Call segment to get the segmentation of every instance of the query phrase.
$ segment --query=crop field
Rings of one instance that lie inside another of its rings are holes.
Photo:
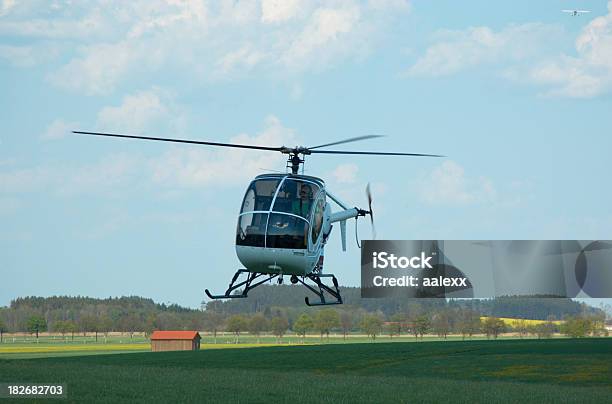
[[[543,320],[522,319],[514,318],[510,318],[502,317],[498,319],[503,321],[506,326],[516,327],[520,322],[524,322],[527,326],[533,326],[546,323],[549,321]],[[564,321],[559,320],[555,320],[551,322],[556,325],[560,325],[564,323]],[[481,321],[485,321],[488,317],[484,316],[480,317]]]
[[[99,337],[97,342],[93,336],[83,336],[79,335],[74,337],[42,336],[37,340],[34,336],[20,336],[16,338],[10,337],[4,338],[4,342],[0,344],[0,359],[23,359],[51,357],[93,355],[150,351],[151,347],[149,339],[142,336],[127,337],[123,336]],[[380,335],[373,341],[365,335],[357,334],[350,334],[345,338],[339,334],[331,334],[322,338],[318,335],[307,335],[305,339],[291,334],[279,339],[270,335],[262,335],[258,337],[248,334],[240,335],[237,343],[235,335],[228,333],[220,333],[215,337],[202,333],[201,349],[224,349],[303,345],[339,344],[404,342],[411,343],[415,342],[450,341],[463,341],[462,336],[450,335],[446,339],[430,335],[415,340],[413,336],[406,335],[390,337],[386,335]],[[519,335],[509,334],[503,334],[498,339],[505,340],[520,339]],[[487,340],[485,335],[477,335],[470,338],[471,341]],[[565,338],[557,334],[556,338]]]
[[[123,336],[111,336],[107,338],[99,337],[97,341],[93,336],[75,336],[75,338],[54,336],[42,336],[37,339],[33,336],[25,336],[21,335],[17,337],[9,337],[4,339],[0,346],[0,359],[17,359],[108,354],[150,351],[151,347],[149,339],[142,336],[127,337]],[[428,335],[417,340],[413,337],[406,335],[390,337],[386,335],[379,336],[373,341],[365,335],[355,334],[349,334],[345,339],[342,335],[334,334],[322,338],[318,335],[307,335],[305,339],[291,334],[280,339],[270,335],[262,335],[258,337],[247,334],[240,335],[237,342],[235,335],[228,333],[220,333],[215,337],[202,333],[201,349],[253,348],[258,347],[331,344],[377,343],[404,342],[461,341],[461,336],[449,336],[445,339],[436,336]],[[520,338],[515,335],[505,334],[499,339],[515,339]],[[487,340],[484,335],[472,336],[471,340]]]
[[[612,396],[612,339],[582,339],[468,341],[329,344],[263,347],[247,349],[206,349],[196,352],[143,352],[119,354],[25,359],[0,359],[0,381],[7,382],[67,383],[68,400],[83,402],[198,402],[206,401],[237,402],[441,402],[608,402]]]

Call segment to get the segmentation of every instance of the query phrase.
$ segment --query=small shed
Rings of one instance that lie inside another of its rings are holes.
[[[151,337],[151,348],[153,352],[160,351],[197,350],[199,350],[201,337],[197,331],[154,331]]]

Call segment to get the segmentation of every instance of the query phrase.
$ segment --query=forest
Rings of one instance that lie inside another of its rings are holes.
[[[332,328],[347,333],[360,330],[367,332],[365,322],[382,332],[382,327],[396,327],[399,333],[404,328],[414,330],[418,322],[426,332],[461,333],[463,328],[473,328],[470,332],[477,333],[481,317],[522,319],[554,321],[572,319],[585,316],[603,321],[605,314],[602,310],[566,298],[530,297],[503,297],[492,299],[415,299],[387,298],[369,299],[361,298],[359,288],[342,287],[345,304],[323,309],[304,306],[303,293],[296,293],[296,288],[286,285],[263,285],[251,292],[248,299],[203,302],[199,309],[156,303],[151,299],[134,296],[100,299],[80,296],[26,297],[14,299],[8,307],[0,308],[0,332],[28,332],[32,334],[46,331],[65,334],[123,332],[131,333],[140,332],[149,333],[154,330],[193,329],[211,332],[231,331],[237,327],[245,331],[253,327],[263,330],[274,327],[295,330],[296,323],[319,320],[323,311],[328,317],[327,334]]]

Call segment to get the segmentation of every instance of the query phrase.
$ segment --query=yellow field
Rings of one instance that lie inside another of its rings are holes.
[[[540,324],[547,323],[547,321],[543,320],[520,319],[512,318],[500,318],[506,325],[514,327],[521,321],[525,321],[528,326],[538,325]],[[556,320],[558,321],[552,321],[553,324],[559,325],[563,323],[563,321]],[[488,317],[484,316],[485,317],[480,317],[481,321],[485,321]]]

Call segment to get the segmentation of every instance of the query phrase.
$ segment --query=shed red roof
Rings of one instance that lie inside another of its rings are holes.
[[[151,336],[151,340],[192,340],[196,338],[200,338],[199,332],[195,331],[154,331]]]

